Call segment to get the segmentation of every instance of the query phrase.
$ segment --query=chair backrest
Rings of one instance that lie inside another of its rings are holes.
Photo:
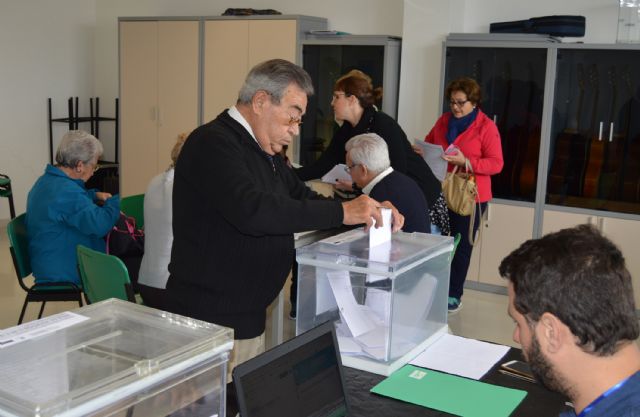
[[[136,302],[131,285],[127,269],[123,262],[117,257],[96,251],[88,248],[82,245],[77,245],[78,266],[84,290],[88,300],[93,303],[111,298],[117,298],[122,300]]]
[[[125,213],[128,216],[134,217],[136,221],[136,228],[144,228],[144,194],[138,194],[122,198],[120,203],[121,211]]]
[[[10,221],[7,226],[7,232],[10,246],[10,250],[17,276],[21,286],[26,290],[28,289],[23,282],[22,279],[28,276],[32,273],[28,248],[28,239],[26,226],[25,222],[26,214],[23,213]]]

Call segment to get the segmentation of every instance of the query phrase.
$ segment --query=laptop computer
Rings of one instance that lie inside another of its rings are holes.
[[[327,322],[276,347],[234,368],[233,375],[238,405],[241,417],[340,417],[349,416],[341,361],[333,322]]]

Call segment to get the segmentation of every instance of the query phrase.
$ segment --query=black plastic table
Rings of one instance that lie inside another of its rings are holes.
[[[370,393],[370,389],[386,377],[344,366],[346,390],[351,411],[349,417],[396,417],[451,416],[451,414],[400,401],[390,398]],[[502,374],[498,370],[500,364],[510,360],[522,360],[521,350],[512,348],[480,381],[506,387],[525,390],[528,394],[510,416],[515,417],[556,417],[563,411],[570,409],[565,403],[567,399],[559,394],[548,390],[537,383],[532,383]],[[464,396],[463,391],[459,395]]]

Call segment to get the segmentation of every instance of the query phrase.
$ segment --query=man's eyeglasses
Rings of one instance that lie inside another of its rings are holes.
[[[353,164],[351,165],[346,165],[344,168],[344,169],[347,173],[351,174],[351,170],[355,167],[361,164]]]
[[[450,106],[452,107],[457,106],[460,108],[461,108],[470,100],[466,99],[468,100],[461,101],[451,100],[449,103]]]
[[[301,126],[303,123],[301,117],[295,117],[291,115],[289,115],[290,119],[288,123],[289,126],[291,127],[296,126],[294,125]]]

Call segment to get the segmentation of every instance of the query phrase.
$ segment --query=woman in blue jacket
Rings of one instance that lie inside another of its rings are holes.
[[[99,251],[105,252],[105,242],[104,237],[112,228],[119,217],[120,207],[119,196],[85,189],[85,183],[98,168],[98,160],[104,150],[98,139],[86,132],[77,130],[65,134],[57,150],[55,166],[48,164],[43,175],[38,179],[29,193],[27,203],[26,221],[31,265],[36,283],[43,282],[68,281],[81,284],[77,268],[76,246],[80,244]],[[96,205],[97,201],[104,201],[103,205]]]

